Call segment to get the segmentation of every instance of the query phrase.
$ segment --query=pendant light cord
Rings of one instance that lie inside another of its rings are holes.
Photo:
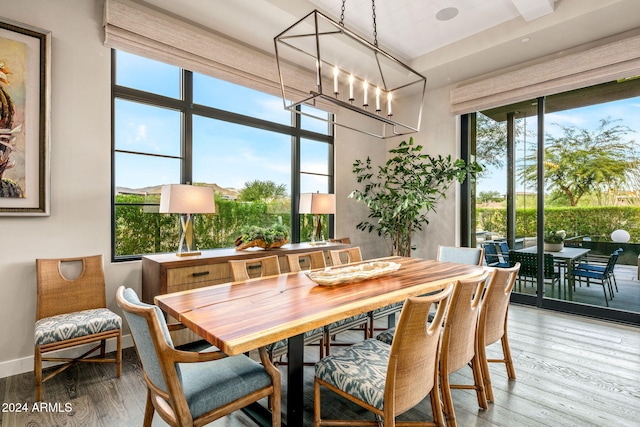
[[[378,47],[377,35],[376,14],[375,0],[372,0],[372,14],[373,28],[373,32],[374,46]],[[341,12],[339,24],[344,27],[344,22],[345,8],[346,0],[342,0]]]

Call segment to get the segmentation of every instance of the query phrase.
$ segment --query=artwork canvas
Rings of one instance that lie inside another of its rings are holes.
[[[49,131],[50,32],[6,20],[0,19],[0,215],[8,216],[29,215],[49,215],[49,169],[48,165]]]

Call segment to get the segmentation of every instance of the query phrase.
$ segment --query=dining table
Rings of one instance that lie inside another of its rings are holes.
[[[567,298],[571,302],[573,299],[573,289],[575,285],[575,279],[571,273],[571,272],[575,265],[575,263],[588,254],[591,249],[576,247],[568,247],[564,246],[560,251],[544,251],[545,254],[552,254],[554,261],[564,267],[564,279],[568,285]],[[533,246],[515,250],[518,251],[528,253],[537,253],[537,246]]]
[[[443,289],[448,283],[482,274],[485,268],[480,266],[407,257],[390,257],[380,259],[363,261],[363,263],[379,262],[400,264],[398,269],[382,276],[334,285],[320,285],[312,280],[306,272],[290,273],[204,287],[155,297],[155,303],[163,310],[229,356],[239,355],[284,339],[288,340],[286,372],[286,405],[282,404],[283,416],[289,426],[303,426],[304,398],[303,362],[304,351],[303,332],[328,325],[334,322],[403,301],[412,296],[418,296]]]

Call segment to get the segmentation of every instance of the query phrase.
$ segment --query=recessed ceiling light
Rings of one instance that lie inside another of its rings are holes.
[[[525,37],[520,40],[522,43],[526,43],[530,41],[530,38],[529,37]]]
[[[448,8],[441,9],[436,15],[436,19],[443,21],[451,20],[452,19],[458,15],[459,11],[457,8],[453,7],[446,7]]]

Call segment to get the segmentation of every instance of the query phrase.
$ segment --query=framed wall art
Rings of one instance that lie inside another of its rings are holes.
[[[49,216],[50,200],[49,142],[50,110],[50,83],[51,32],[0,18],[0,216]]]

